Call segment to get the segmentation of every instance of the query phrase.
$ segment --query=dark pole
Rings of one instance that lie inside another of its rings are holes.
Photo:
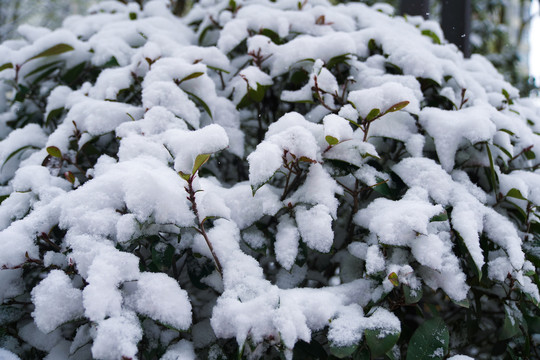
[[[429,6],[429,0],[400,0],[400,15],[422,15],[426,20],[429,16],[430,7]]]
[[[471,51],[470,39],[472,10],[471,7],[471,0],[443,0],[442,5],[441,25],[446,38],[450,42],[455,44],[463,53],[466,58],[470,57]]]

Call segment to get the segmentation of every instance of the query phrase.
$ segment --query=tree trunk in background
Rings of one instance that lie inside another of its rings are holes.
[[[430,11],[429,0],[400,0],[400,15],[422,15],[426,20],[429,16]]]
[[[443,0],[442,4],[441,25],[446,38],[450,42],[456,44],[466,57],[470,57],[471,53],[470,35],[471,31],[471,0]]]

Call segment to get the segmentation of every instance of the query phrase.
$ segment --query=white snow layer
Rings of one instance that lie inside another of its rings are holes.
[[[420,32],[426,28],[442,38],[440,28],[415,18],[390,17],[388,7],[350,3],[331,6],[324,0],[313,0],[297,9],[299,2],[244,0],[233,15],[226,2],[200,1],[184,19],[172,16],[165,1],[148,1],[143,10],[133,3],[103,2],[91,8],[89,15],[68,17],[60,30],[49,31],[24,25],[20,30],[23,40],[0,44],[0,64],[22,64],[18,80],[27,87],[45,58],[26,60],[60,43],[74,49],[54,57],[69,69],[77,65],[106,66],[93,84],[87,81],[77,89],[46,83],[45,119],[56,110],[66,110],[56,126],[42,127],[32,123],[13,131],[7,124],[17,118],[16,110],[8,110],[8,87],[0,84],[0,195],[10,195],[0,203],[0,296],[2,302],[25,293],[22,264],[43,262],[48,268],[32,291],[33,319],[19,325],[19,338],[53,358],[66,358],[77,351],[98,359],[137,358],[137,345],[146,331],[167,347],[163,359],[193,359],[201,340],[179,340],[174,329],[160,330],[158,324],[179,330],[189,330],[193,312],[198,322],[190,330],[222,338],[234,338],[240,343],[270,341],[285,344],[287,357],[298,340],[310,341],[312,333],[328,327],[328,338],[335,347],[358,344],[367,328],[395,334],[401,330],[398,318],[380,306],[367,316],[362,308],[395,288],[387,277],[395,273],[399,282],[418,290],[423,283],[459,302],[467,297],[469,284],[453,249],[459,235],[479,272],[487,261],[488,278],[503,282],[510,273],[523,291],[540,301],[538,289],[525,274],[532,266],[523,253],[524,237],[504,212],[492,208],[497,199],[473,183],[461,166],[465,162],[493,171],[503,196],[516,189],[528,201],[514,198],[517,206],[540,205],[540,173],[525,170],[538,164],[522,157],[525,149],[540,159],[540,113],[530,100],[518,100],[518,91],[505,81],[481,55],[466,59],[451,44],[435,44]],[[164,274],[140,271],[140,257],[120,249],[153,236],[175,238],[170,244],[176,256],[186,249],[214,260],[203,235],[192,230],[205,219],[208,238],[223,269],[200,279],[219,294],[208,303],[180,287],[178,281]],[[408,187],[404,196],[393,200],[380,196],[352,215],[354,223],[370,232],[334,254],[333,249],[343,236],[339,208],[357,182],[368,193],[383,181],[392,186],[391,169],[381,170],[367,162],[383,159]],[[307,251],[361,259],[366,265],[347,280],[343,268],[336,286],[296,288],[311,272],[297,261],[301,248]],[[269,89],[288,105],[305,101],[308,113],[288,112],[269,125],[262,142],[246,141],[244,132],[258,116],[236,106]],[[56,168],[43,166],[49,145],[59,148],[64,165],[74,162],[85,145],[105,146],[108,142],[119,147],[112,156],[102,154],[94,165],[71,185]],[[220,163],[248,151],[249,182],[219,183]],[[269,267],[278,267],[276,284],[269,282],[260,263],[244,249],[246,244],[259,251],[274,251]],[[429,81],[453,107],[452,111],[426,106],[421,81]],[[207,166],[216,178],[193,172],[198,156],[220,153],[225,155]],[[308,76],[298,90],[284,90],[275,85],[296,71]],[[55,226],[66,234],[42,258],[40,244]],[[333,68],[338,61],[351,67],[346,84],[339,84]],[[482,235],[501,249],[486,259],[479,242]],[[63,323],[83,319],[74,338],[64,335]],[[406,107],[366,123],[366,117],[375,108],[382,114],[407,101]],[[191,176],[198,218],[186,191],[187,181],[178,174]],[[275,229],[257,229],[259,219],[278,216]],[[356,169],[344,177],[331,164],[337,163]],[[0,71],[0,80],[14,81],[14,69]],[[511,164],[524,169],[506,172],[496,164]],[[11,351],[0,349],[1,358],[18,359]],[[398,147],[391,155],[386,139],[394,139]],[[155,320],[154,326],[139,321],[139,316]],[[245,40],[248,54],[237,54]],[[185,24],[200,23],[196,33]],[[130,102],[123,97],[130,92],[137,94]],[[302,182],[292,188],[296,175]],[[446,213],[449,220],[435,221]],[[391,75],[387,67],[401,70]],[[221,30],[207,30],[218,23]]]

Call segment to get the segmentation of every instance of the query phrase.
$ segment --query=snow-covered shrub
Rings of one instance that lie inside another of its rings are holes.
[[[465,60],[455,46],[446,43],[437,24],[414,17],[394,17],[389,6],[352,3],[334,6],[323,0],[204,1],[197,4],[184,19],[172,16],[165,1],[151,1],[143,7],[106,1],[91,9],[89,15],[69,17],[57,31],[23,26],[19,30],[24,39],[0,44],[0,174],[2,202],[0,206],[0,355],[5,358],[89,359],[321,358],[336,357],[408,359],[536,357],[540,340],[538,274],[540,263],[539,211],[540,197],[540,111],[531,99],[518,99],[518,92],[480,55]]]

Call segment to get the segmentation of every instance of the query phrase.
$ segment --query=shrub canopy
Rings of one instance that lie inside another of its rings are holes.
[[[184,19],[173,16],[164,1],[150,1],[142,9],[133,3],[101,2],[85,16],[71,16],[55,31],[23,25],[19,30],[24,39],[0,44],[0,176],[2,200],[0,211],[0,356],[8,358],[114,359],[273,358],[345,358],[467,359],[464,354],[482,358],[535,356],[540,336],[538,274],[540,262],[540,110],[531,99],[518,99],[518,92],[480,55],[466,60],[454,45],[445,42],[438,24],[415,17],[397,17],[390,6],[351,3],[334,6],[322,0],[206,1],[199,1]]]

